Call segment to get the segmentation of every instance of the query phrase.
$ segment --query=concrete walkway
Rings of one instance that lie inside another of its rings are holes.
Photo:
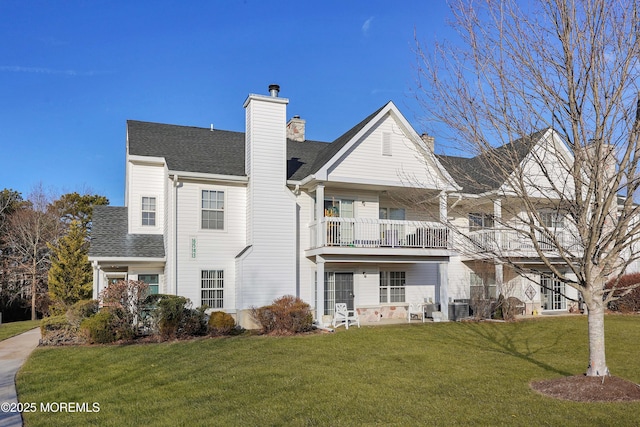
[[[15,384],[16,373],[29,356],[32,351],[37,347],[41,336],[39,327],[24,333],[2,341],[0,341],[0,427],[20,427],[23,425],[21,413],[15,411],[18,402]],[[7,407],[13,412],[7,412]]]

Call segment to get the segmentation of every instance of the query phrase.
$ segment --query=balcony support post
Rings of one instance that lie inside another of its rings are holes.
[[[324,216],[324,184],[317,184],[315,191],[315,206],[316,228],[316,247],[323,247],[325,244],[326,233],[325,229]]]
[[[442,224],[446,224],[447,220],[448,211],[447,202],[447,195],[445,191],[441,191],[439,197],[439,217],[440,221]]]
[[[498,252],[498,254],[501,254],[504,245],[502,239],[502,219],[501,221],[502,213],[502,200],[498,198],[494,200],[493,205],[494,226],[495,234],[494,232],[495,240],[495,248]]]
[[[324,312],[324,306],[325,268],[325,259],[317,254],[316,259],[316,322],[319,327],[325,327],[322,320]]]

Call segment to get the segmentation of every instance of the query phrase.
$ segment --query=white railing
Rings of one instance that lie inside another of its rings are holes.
[[[313,223],[310,227],[312,248],[323,246],[379,248],[379,247],[404,248],[430,248],[445,249],[449,247],[449,233],[445,226],[433,222],[388,220],[369,218],[352,218],[324,217],[319,224],[322,228],[320,245],[317,241],[317,223]]]
[[[469,237],[472,248],[478,251],[493,252],[504,252],[508,251],[521,252],[535,252],[534,242],[522,232],[511,230],[486,229],[469,232]],[[555,240],[559,246],[565,250],[575,253],[581,252],[579,242],[575,235],[567,230],[558,230],[555,235]],[[537,241],[542,251],[557,251],[557,247],[553,240],[541,233],[537,233]]]

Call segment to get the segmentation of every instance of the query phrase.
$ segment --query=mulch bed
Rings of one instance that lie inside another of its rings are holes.
[[[584,375],[565,377],[549,380],[537,381],[530,384],[532,388],[542,394],[558,399],[582,402],[623,402],[640,401],[640,385],[631,382],[618,377],[612,376],[602,377],[588,377]]]

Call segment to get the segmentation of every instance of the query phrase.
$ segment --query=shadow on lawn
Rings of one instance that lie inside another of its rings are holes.
[[[533,331],[526,330],[519,322],[506,324],[502,323],[465,323],[458,324],[464,329],[466,333],[475,336],[489,345],[487,346],[475,343],[470,340],[466,344],[475,346],[484,350],[489,349],[499,353],[509,355],[532,364],[547,371],[566,376],[574,375],[575,373],[556,368],[549,364],[536,359],[535,355],[545,350],[549,350],[558,347],[561,341],[560,334],[556,334],[551,344],[543,345],[536,341],[535,336],[529,336],[528,333]],[[522,335],[523,332],[527,333],[527,336]],[[546,342],[550,338],[545,338]],[[532,346],[532,342],[537,343]]]

